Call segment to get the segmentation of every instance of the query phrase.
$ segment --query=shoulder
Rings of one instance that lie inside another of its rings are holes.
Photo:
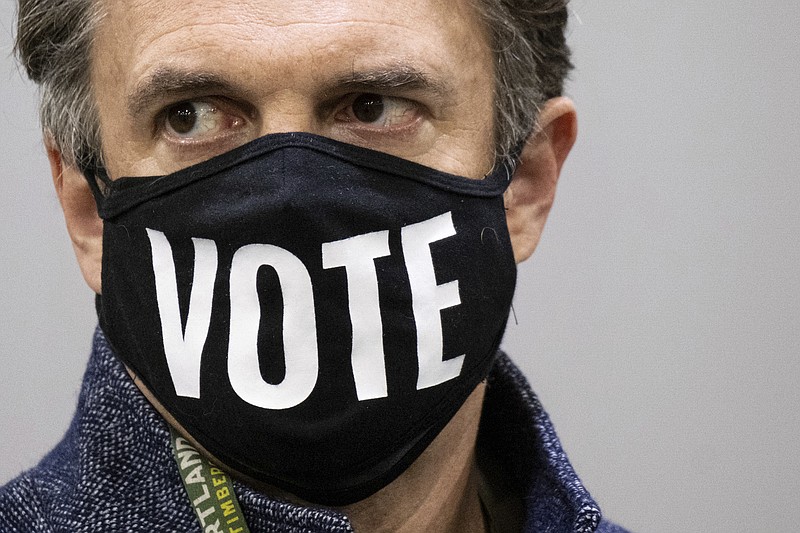
[[[11,532],[41,533],[53,531],[57,528],[53,525],[62,509],[62,505],[67,495],[74,493],[78,478],[79,467],[76,457],[77,453],[72,430],[46,455],[36,467],[24,472],[4,486],[0,487],[0,532]]]
[[[54,531],[48,524],[46,507],[43,503],[43,492],[47,491],[46,486],[42,485],[42,480],[35,475],[34,470],[22,474],[4,486],[0,487],[0,531],[11,533],[19,532],[32,533],[42,533]]]

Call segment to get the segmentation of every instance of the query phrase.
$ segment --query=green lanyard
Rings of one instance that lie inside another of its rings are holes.
[[[170,428],[173,453],[185,488],[192,506],[197,516],[204,533],[250,533],[229,476],[206,460],[187,440],[179,435],[174,429]]]

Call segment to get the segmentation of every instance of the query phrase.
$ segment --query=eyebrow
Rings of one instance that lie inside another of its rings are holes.
[[[200,72],[168,67],[159,67],[139,83],[126,98],[128,113],[132,116],[138,116],[152,105],[153,101],[178,96],[188,97],[193,94],[206,93],[214,93],[237,94],[243,92],[224,76],[210,72]],[[326,93],[337,91],[377,92],[406,90],[411,91],[418,90],[430,92],[434,97],[442,98],[453,92],[453,87],[444,81],[433,78],[424,72],[410,65],[394,65],[392,66],[348,72],[335,78],[327,87]]]
[[[139,83],[127,97],[127,106],[129,114],[137,116],[151,105],[154,99],[162,99],[166,97],[180,95],[188,95],[192,93],[208,92],[219,93],[230,93],[235,92],[235,86],[225,78],[217,74],[212,73],[187,71],[170,67],[163,67],[157,69]]]
[[[363,91],[416,90],[422,90],[427,91],[438,97],[442,97],[452,92],[453,88],[443,80],[435,79],[426,73],[410,65],[395,65],[388,67],[356,71],[337,77],[333,85],[338,89]]]

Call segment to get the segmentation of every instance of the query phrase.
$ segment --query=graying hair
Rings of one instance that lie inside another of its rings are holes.
[[[93,35],[101,16],[100,4],[94,0],[19,0],[16,52],[29,77],[40,86],[40,119],[45,135],[61,153],[65,162],[83,168],[103,168],[100,128],[90,80]],[[534,128],[539,107],[546,99],[562,94],[564,80],[571,69],[570,52],[565,42],[564,32],[567,21],[567,0],[471,0],[485,23],[495,55],[495,107],[494,126],[496,161],[511,160],[514,154]]]
[[[514,156],[530,134],[535,130],[539,108],[547,99],[562,95],[564,82],[572,68],[569,48],[566,43],[565,32],[568,19],[567,4],[569,0],[472,0],[490,34],[490,42],[495,55],[495,106],[494,126],[496,162],[506,160],[513,164]]]
[[[102,155],[99,122],[91,87],[91,54],[94,32],[100,16],[97,4],[92,0],[19,0],[16,51],[31,80],[37,83],[40,89],[40,119],[45,135],[53,146],[60,151],[65,162],[81,167],[102,165]]]

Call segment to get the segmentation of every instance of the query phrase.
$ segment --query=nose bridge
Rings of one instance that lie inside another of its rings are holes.
[[[320,133],[319,119],[316,115],[316,105],[311,96],[295,88],[285,88],[265,96],[258,108],[261,126],[260,131],[261,136],[273,133],[298,132]]]

